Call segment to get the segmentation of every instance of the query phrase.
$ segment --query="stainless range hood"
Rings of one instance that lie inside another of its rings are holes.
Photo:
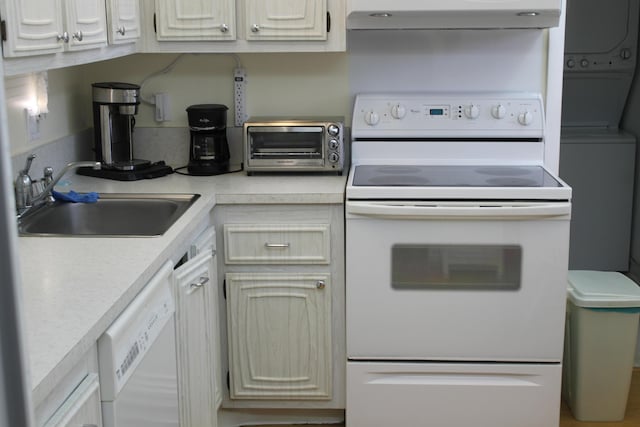
[[[429,29],[500,28],[546,28],[558,26],[561,8],[561,0],[347,0],[347,29]]]

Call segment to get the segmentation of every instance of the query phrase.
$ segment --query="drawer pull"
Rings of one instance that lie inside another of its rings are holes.
[[[290,243],[265,243],[265,247],[268,248],[272,248],[285,249],[290,247]]]
[[[190,286],[192,289],[199,288],[203,287],[209,281],[209,277],[201,277],[199,281],[196,283],[191,283]]]
[[[324,280],[318,280],[316,283],[317,290],[318,289],[324,289],[326,285]]]

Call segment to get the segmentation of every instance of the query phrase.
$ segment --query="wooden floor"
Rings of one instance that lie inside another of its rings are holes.
[[[633,373],[631,386],[625,415],[625,419],[621,422],[582,422],[575,420],[568,406],[563,401],[561,409],[560,427],[629,427],[633,426],[636,427],[640,426],[640,368],[636,368]]]

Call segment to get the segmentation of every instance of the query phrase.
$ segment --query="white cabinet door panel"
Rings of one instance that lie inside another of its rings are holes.
[[[235,40],[235,0],[201,0],[197,1],[181,0],[156,0],[155,4],[156,12],[156,33],[157,40]]]
[[[246,36],[247,40],[279,40],[283,39],[296,40],[327,40],[327,34],[327,4],[326,0],[247,0],[245,10]]]
[[[231,399],[331,399],[332,382],[331,337],[331,290],[329,274],[286,274],[228,273],[226,277]]]
[[[219,350],[217,334],[218,325],[216,315],[217,290],[215,286],[216,280],[211,251],[204,251],[175,271],[176,295],[176,324],[180,410],[181,426],[204,426],[216,419],[216,390],[218,383],[219,372],[216,372],[217,360],[215,355]]]
[[[23,56],[60,52],[64,50],[64,42],[59,39],[63,33],[62,0],[43,1],[39,0],[8,0],[5,4],[6,39],[4,53],[4,57]]]
[[[141,31],[140,24],[140,12],[138,0],[107,0],[107,16],[109,29],[108,30],[109,43],[113,44],[117,44],[134,42],[140,38]]]
[[[93,48],[107,45],[106,17],[105,0],[66,0],[66,18],[67,26],[66,30],[69,36],[68,50],[80,50]]]

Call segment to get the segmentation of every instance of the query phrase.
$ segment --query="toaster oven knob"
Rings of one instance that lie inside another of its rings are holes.
[[[336,136],[340,133],[340,129],[337,125],[333,124],[330,124],[327,129],[327,132],[332,136]]]
[[[333,153],[330,153],[328,158],[330,163],[336,163],[339,161],[340,157],[336,152],[331,152]]]
[[[339,146],[339,143],[337,139],[331,139],[329,142],[329,149],[332,150],[338,150]]]

